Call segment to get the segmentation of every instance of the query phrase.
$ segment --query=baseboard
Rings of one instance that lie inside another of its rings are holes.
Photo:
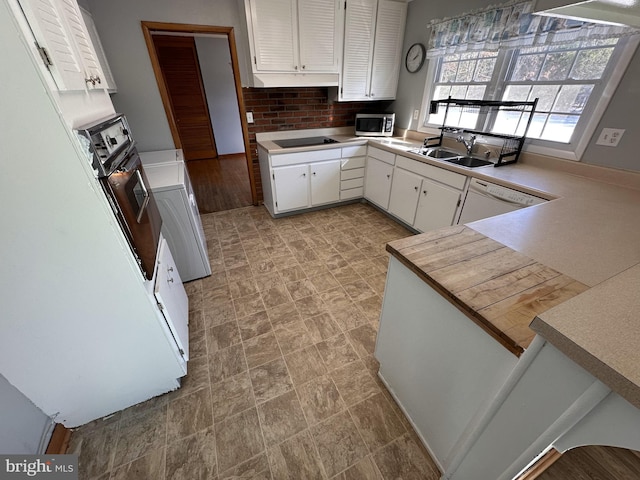
[[[68,448],[71,434],[71,430],[66,428],[61,424],[56,424],[52,435],[46,450],[46,454],[54,455],[61,454],[65,454]]]

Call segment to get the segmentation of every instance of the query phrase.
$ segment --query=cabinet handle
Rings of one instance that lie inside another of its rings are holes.
[[[174,279],[171,277],[167,279],[167,283],[174,283]]]
[[[167,272],[172,272],[174,271],[173,267],[169,267],[167,270]]]

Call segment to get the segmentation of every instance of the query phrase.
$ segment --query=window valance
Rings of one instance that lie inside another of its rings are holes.
[[[458,17],[431,21],[431,32],[427,57],[431,58],[448,54],[480,50],[497,50],[501,48],[510,48],[569,43],[587,39],[592,40],[607,39],[640,33],[637,29],[628,27],[607,25],[533,14],[533,1],[526,1],[490,7],[484,10],[469,13]]]

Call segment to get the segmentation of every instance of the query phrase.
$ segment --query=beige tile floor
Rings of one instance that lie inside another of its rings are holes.
[[[384,249],[385,243],[411,233],[366,204],[354,204],[275,220],[261,207],[250,207],[202,216],[213,272],[212,276],[185,284],[190,300],[190,369],[180,389],[85,426],[72,433],[70,452],[80,453],[81,479],[221,480],[231,478],[291,480],[322,479],[438,479],[440,474],[377,376],[377,361],[372,357],[384,286],[388,257]]]

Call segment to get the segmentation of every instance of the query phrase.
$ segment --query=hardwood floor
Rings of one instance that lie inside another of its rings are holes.
[[[244,154],[220,156],[214,159],[191,160],[186,162],[200,212],[202,214],[224,211],[251,205],[252,201],[248,171]]]
[[[573,449],[566,452],[545,471],[535,478],[537,480],[640,480],[640,452],[620,448],[595,446],[586,446]]]

